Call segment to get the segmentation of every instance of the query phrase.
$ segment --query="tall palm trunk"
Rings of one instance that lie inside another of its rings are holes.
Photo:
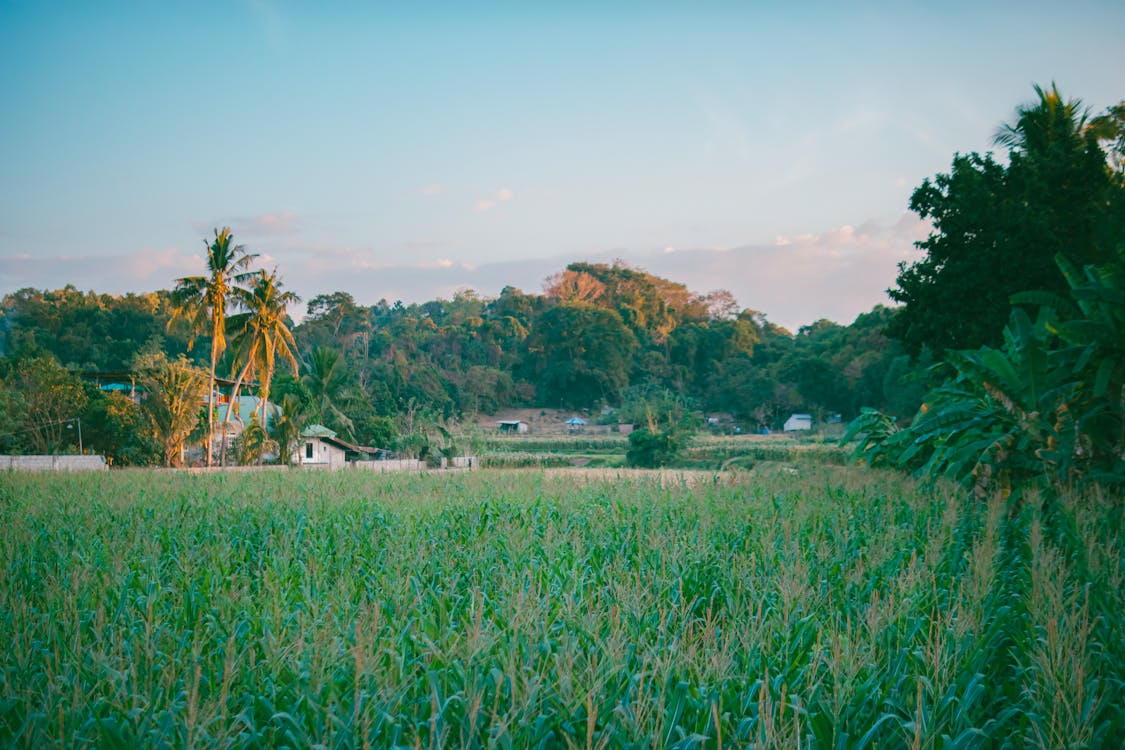
[[[253,365],[253,360],[248,360],[238,375],[233,387],[231,397],[226,410],[225,418],[223,423],[224,429],[221,443],[220,456],[220,465],[225,467],[225,456],[227,444],[227,434],[226,425],[230,423],[232,408],[237,401],[240,388],[245,378],[250,371]]]
[[[193,329],[189,350],[197,334],[209,333],[211,337],[211,359],[208,381],[209,391],[206,398],[208,431],[206,453],[206,465],[213,466],[214,450],[213,444],[215,413],[215,375],[219,357],[226,348],[225,327],[227,302],[235,297],[238,286],[250,277],[249,267],[256,255],[246,253],[243,245],[232,245],[233,237],[225,226],[221,232],[216,229],[214,243],[205,243],[207,251],[207,274],[179,278],[173,293],[175,311],[168,324],[180,319],[189,319]]]
[[[211,359],[209,375],[209,388],[207,396],[208,428],[206,457],[206,465],[209,469],[213,464],[214,409],[214,396],[216,379],[215,374],[217,363],[217,355],[215,347],[212,345]]]
[[[260,423],[264,436],[268,437],[268,433],[266,425],[267,415],[267,409],[270,387],[270,375],[265,372],[259,392],[260,419]],[[263,465],[264,461],[264,443],[263,450],[259,452],[258,461],[259,466]]]

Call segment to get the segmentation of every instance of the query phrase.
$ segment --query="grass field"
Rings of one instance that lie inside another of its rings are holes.
[[[896,476],[849,468],[810,465],[801,469],[720,474],[506,471],[402,476],[339,472],[186,475],[172,472],[0,476],[0,747],[804,747],[1122,747],[1125,743],[1125,574],[1121,504],[1095,497],[1069,501],[1044,516],[1030,503],[1012,517],[1000,503],[971,503],[950,490],[925,491]]]
[[[629,443],[627,437],[620,435],[506,435],[477,433],[470,436],[462,436],[459,444],[464,445],[479,456],[484,466],[492,468],[549,468],[575,465],[613,468],[624,466]],[[688,445],[675,462],[676,467],[695,469],[748,469],[764,462],[820,463],[842,465],[845,461],[849,451],[836,440],[810,436],[798,437],[779,435],[716,436],[697,434],[691,438]]]

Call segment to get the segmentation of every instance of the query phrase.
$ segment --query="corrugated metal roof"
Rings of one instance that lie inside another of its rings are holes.
[[[321,424],[315,424],[309,426],[301,432],[302,437],[337,438],[337,433]]]

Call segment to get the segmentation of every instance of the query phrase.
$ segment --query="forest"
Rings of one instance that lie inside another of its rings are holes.
[[[760,312],[737,309],[729,293],[696,294],[680,284],[626,266],[575,263],[546,281],[544,293],[533,294],[509,287],[490,300],[467,289],[448,300],[363,306],[341,291],[309,299],[303,321],[291,327],[297,368],[282,366],[272,385],[273,400],[297,399],[309,417],[364,445],[387,445],[409,430],[408,420],[451,421],[514,407],[563,407],[599,414],[641,394],[671,393],[701,411],[729,413],[743,430],[776,429],[793,410],[853,417],[866,405],[909,416],[922,395],[919,365],[884,331],[892,316],[890,308],[877,307],[846,326],[823,320],[792,333],[773,324]],[[207,368],[212,337],[200,334],[194,342],[188,322],[175,319],[174,292],[114,296],[68,288],[51,291],[22,290],[3,299],[6,450],[54,451],[77,438],[64,430],[32,429],[31,419],[46,424],[79,415],[86,432],[86,444],[130,460],[108,441],[128,433],[123,395],[100,391],[85,374],[133,372],[144,357],[180,358],[200,368]],[[245,364],[238,346],[231,345],[217,361],[217,375],[235,381]]]

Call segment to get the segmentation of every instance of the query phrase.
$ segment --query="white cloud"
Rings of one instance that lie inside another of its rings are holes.
[[[445,185],[438,183],[435,183],[424,186],[417,191],[422,195],[433,196],[441,194],[445,190]]]
[[[71,283],[82,289],[111,294],[148,291],[172,288],[176,278],[203,273],[204,261],[200,254],[185,252],[177,248],[143,248],[132,253],[104,256],[66,254],[54,256],[35,256],[24,254],[0,259],[0,276],[5,282],[1,293],[24,287],[52,289]]]
[[[492,197],[481,199],[475,202],[474,207],[474,211],[481,212],[491,210],[501,203],[512,200],[515,196],[514,191],[509,188],[500,188]]]
[[[920,258],[912,243],[928,235],[929,225],[911,214],[905,214],[891,226],[871,221],[858,226],[844,225],[823,232],[777,237],[772,245],[746,245],[723,250],[677,250],[675,254],[655,253],[647,258],[634,256],[637,262],[651,272],[679,281],[697,291],[722,287],[731,291],[743,306],[765,312],[770,319],[792,329],[825,317],[845,324],[877,304],[890,304],[884,290],[894,286],[899,262]]]
[[[192,220],[191,224],[194,231],[200,234],[205,242],[210,242],[215,230],[224,227],[230,227],[237,243],[243,238],[288,237],[297,234],[300,229],[297,217],[293,211],[283,210],[264,213],[252,216],[233,216],[217,219],[213,221]]]
[[[254,234],[265,235],[292,235],[299,229],[295,214],[290,211],[281,211],[262,214],[246,222],[238,222],[246,224],[246,231]]]

